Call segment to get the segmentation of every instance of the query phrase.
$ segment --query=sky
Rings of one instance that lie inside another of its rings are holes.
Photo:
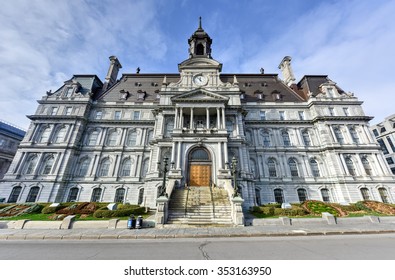
[[[345,91],[352,92],[362,101],[365,114],[374,117],[370,124],[381,122],[386,117],[395,113],[395,77],[391,74],[395,64],[395,1],[375,0],[326,0],[237,0],[100,0],[15,0],[2,2],[0,14],[0,119],[26,129],[31,121],[25,116],[34,114],[38,105],[37,101],[49,90],[55,91],[74,74],[95,74],[103,81],[107,72],[111,55],[117,56],[123,67],[119,73],[134,73],[138,66],[142,73],[178,73],[178,64],[189,57],[187,40],[198,27],[198,17],[202,16],[202,26],[213,40],[212,57],[223,64],[223,73],[259,73],[259,68],[264,68],[266,73],[277,73],[281,76],[278,66],[284,56],[291,56],[294,73],[298,82],[304,75],[327,75]]]

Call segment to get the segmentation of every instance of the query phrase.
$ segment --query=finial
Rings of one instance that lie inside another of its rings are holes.
[[[202,19],[200,15],[199,20],[199,29],[202,29],[202,24],[201,19]]]
[[[140,73],[140,69],[141,68],[137,67],[136,72],[138,75]]]

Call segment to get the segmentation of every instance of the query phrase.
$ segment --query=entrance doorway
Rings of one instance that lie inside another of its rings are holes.
[[[208,152],[203,148],[195,148],[190,152],[188,160],[189,164],[189,168],[188,172],[189,176],[189,186],[209,186],[211,181],[211,175],[212,163]]]

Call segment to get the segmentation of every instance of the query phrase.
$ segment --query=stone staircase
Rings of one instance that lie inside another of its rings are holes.
[[[182,224],[198,226],[209,226],[232,225],[233,223],[231,217],[231,207],[226,190],[225,189],[217,188],[201,187],[190,187],[188,188],[174,189],[170,200],[168,222],[170,224]]]

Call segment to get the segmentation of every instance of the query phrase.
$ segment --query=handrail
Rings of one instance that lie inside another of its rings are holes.
[[[211,199],[213,210],[213,218],[215,218],[215,205],[212,189],[213,185],[212,180],[210,180],[209,187],[210,191]]]
[[[185,204],[184,215],[184,219],[187,215],[187,213],[188,201],[190,188],[188,187],[187,183],[185,183],[185,187],[187,190],[187,192]]]

